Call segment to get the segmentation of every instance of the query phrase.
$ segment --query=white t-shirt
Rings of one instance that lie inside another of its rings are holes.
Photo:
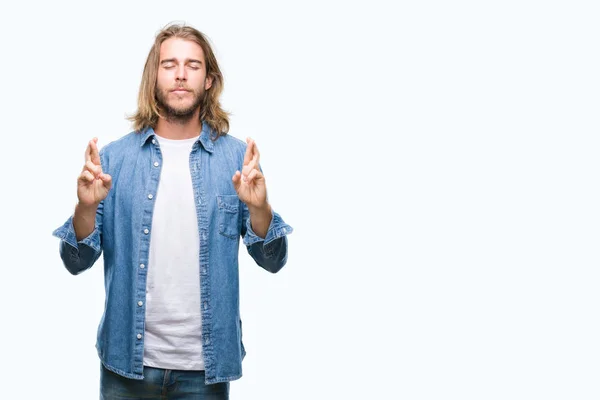
[[[148,265],[144,352],[144,365],[158,368],[188,370],[204,370],[204,365],[202,353],[198,226],[192,182],[189,166],[189,158],[192,147],[197,138],[174,140],[156,136],[162,156],[162,165],[158,191],[154,196],[155,202],[153,216]]]

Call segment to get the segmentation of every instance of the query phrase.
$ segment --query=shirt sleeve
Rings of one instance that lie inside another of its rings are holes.
[[[252,230],[250,217],[247,206],[242,201],[244,218],[242,225],[243,242],[247,248],[248,252],[258,265],[270,272],[276,273],[287,263],[288,245],[287,235],[293,233],[293,228],[285,222],[280,215],[271,209],[272,217],[267,233],[264,239],[260,237]]]
[[[73,216],[70,216],[62,226],[53,231],[52,235],[62,240],[59,242],[59,253],[65,267],[71,274],[76,275],[92,267],[102,253],[102,237],[101,233],[102,217],[102,209],[103,203],[100,203],[97,210],[94,230],[86,237],[77,242],[75,230],[73,224]]]

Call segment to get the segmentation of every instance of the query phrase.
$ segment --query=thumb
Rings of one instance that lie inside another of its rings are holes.
[[[233,175],[232,180],[234,187],[234,189],[237,191],[235,192],[239,191],[239,189],[241,185],[241,174],[239,170],[236,170],[235,174]]]
[[[112,184],[112,177],[108,174],[101,173],[100,176],[99,176],[102,181],[104,186],[109,189],[111,188]]]

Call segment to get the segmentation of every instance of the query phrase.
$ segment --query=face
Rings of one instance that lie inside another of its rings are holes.
[[[177,38],[171,38],[166,40],[161,44],[157,80],[157,98],[158,104],[168,118],[181,120],[191,118],[199,107],[207,90],[211,87],[212,81],[206,74],[206,67],[204,53],[201,47],[194,42]]]

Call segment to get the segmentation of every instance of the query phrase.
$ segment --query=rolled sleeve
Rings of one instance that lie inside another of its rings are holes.
[[[259,266],[270,272],[275,273],[279,271],[287,263],[288,244],[287,235],[293,232],[293,228],[284,222],[280,215],[272,210],[272,216],[270,224],[264,239],[260,237],[252,230],[250,217],[246,218],[243,239],[243,243],[246,245],[248,252]]]
[[[86,237],[81,240],[77,241],[75,230],[73,224],[73,215],[61,226],[52,232],[53,236],[61,239],[59,250],[61,258],[65,267],[71,274],[76,275],[90,268],[100,256],[102,252],[102,248],[100,230],[97,224],[92,232]]]
[[[79,245],[82,244],[86,245],[90,247],[95,251],[101,251],[100,235],[99,231],[98,226],[95,226],[94,230],[86,237],[79,241],[77,241],[74,227],[73,222],[73,216],[71,216],[64,224],[53,232],[53,236],[57,237],[68,244],[75,249],[79,250]]]
[[[263,246],[268,247],[269,244],[275,240],[287,235],[293,232],[293,228],[284,222],[280,215],[272,210],[272,218],[266,235],[264,239],[260,237],[252,230],[251,223],[251,218],[247,218],[246,223],[246,234],[243,239],[243,243],[247,246],[250,246],[258,242],[263,241]]]

